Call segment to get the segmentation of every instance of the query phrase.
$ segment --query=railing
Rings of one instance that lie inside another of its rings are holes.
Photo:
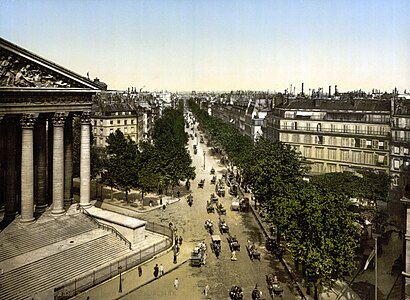
[[[87,213],[86,209],[80,206],[78,206],[79,210],[100,228],[102,228],[105,230],[110,231],[113,233],[122,240],[123,240],[130,250],[132,249],[132,247],[131,242],[127,239],[117,230],[113,227],[107,224],[102,223],[97,220],[88,212]]]
[[[292,131],[300,131],[313,132],[319,134],[324,133],[351,134],[349,135],[356,134],[360,135],[379,136],[388,136],[389,134],[388,130],[376,130],[372,131],[355,129],[329,128],[322,128],[318,130],[315,126],[310,127],[306,127],[298,126],[296,128],[293,126],[281,126],[277,129],[281,130]]]
[[[173,244],[173,230],[169,227],[151,222],[147,222],[145,229],[149,231],[163,235],[168,238],[133,253],[127,256],[106,264],[97,269],[91,270],[82,275],[64,283],[58,286],[54,290],[54,299],[62,300],[70,298],[79,293],[116,276],[121,272],[124,272],[149,260],[155,256],[171,247]],[[113,227],[99,222],[89,213],[84,208],[79,207],[80,212],[81,211],[97,225],[110,230],[123,240],[128,244],[131,250],[131,243]]]
[[[147,247],[125,257],[115,260],[100,267],[89,271],[83,275],[77,277],[54,288],[54,299],[59,300],[63,300],[68,299],[90,288],[114,277],[125,271],[142,264],[162,252],[166,250],[173,245],[172,239],[165,239],[148,247]]]

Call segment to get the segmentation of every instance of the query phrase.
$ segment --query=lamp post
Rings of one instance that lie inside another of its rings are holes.
[[[119,293],[122,293],[122,276],[121,269],[122,271],[122,266],[119,266],[118,268],[120,277],[119,278]]]
[[[205,151],[203,151],[204,159],[203,169],[205,170]]]

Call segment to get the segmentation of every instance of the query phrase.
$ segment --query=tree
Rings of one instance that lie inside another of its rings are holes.
[[[303,272],[307,282],[313,284],[315,291],[315,299],[318,299],[317,290],[318,286],[331,286],[333,280],[342,279],[345,274],[351,272],[355,267],[355,250],[358,245],[359,232],[354,223],[354,214],[348,210],[349,202],[344,195],[339,195],[318,189],[314,184],[301,182],[298,186],[298,193],[294,194],[293,202],[293,215],[287,221],[285,232],[286,239],[292,254],[294,258],[303,263]]]
[[[105,169],[102,178],[105,183],[112,188],[118,188],[125,191],[126,201],[128,201],[128,194],[131,189],[138,186],[138,171],[137,158],[139,153],[137,145],[129,137],[125,138],[122,132],[118,129],[107,138],[107,159],[105,162]]]

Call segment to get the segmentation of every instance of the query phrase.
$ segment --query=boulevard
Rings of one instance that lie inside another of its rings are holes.
[[[299,299],[299,294],[286,282],[291,282],[290,278],[280,261],[266,250],[264,246],[265,240],[263,233],[252,212],[230,211],[230,205],[234,197],[229,194],[229,187],[225,186],[225,197],[219,197],[219,200],[227,210],[227,214],[220,217],[228,223],[230,234],[236,235],[241,246],[241,250],[237,252],[237,261],[231,261],[231,253],[227,240],[227,234],[222,234],[218,228],[218,215],[217,211],[207,214],[206,203],[210,198],[210,194],[215,192],[215,185],[210,183],[212,176],[209,171],[214,168],[218,179],[222,177],[222,172],[227,169],[221,164],[218,156],[213,156],[210,150],[206,145],[206,140],[202,143],[198,142],[200,133],[196,127],[192,132],[190,127],[187,132],[198,135],[193,139],[189,138],[189,148],[196,171],[196,178],[191,183],[190,189],[194,199],[192,207],[187,204],[186,197],[190,191],[181,192],[181,200],[163,209],[157,209],[144,214],[142,218],[166,225],[172,222],[177,228],[177,234],[183,237],[182,247],[192,247],[197,243],[204,240],[207,246],[207,253],[206,264],[196,268],[187,263],[182,265],[172,272],[128,294],[120,299],[152,299],[155,295],[155,299],[229,299],[229,289],[234,285],[240,286],[244,290],[244,299],[250,299],[252,291],[256,284],[263,294],[263,298],[268,299],[270,298],[266,282],[266,274],[273,274],[277,276],[284,289],[284,299]],[[208,218],[214,222],[214,234],[220,234],[222,241],[221,253],[218,259],[212,252],[210,246],[211,240],[210,235],[203,225]],[[247,240],[254,242],[261,254],[261,260],[251,260],[245,247]],[[176,277],[180,282],[178,290],[174,289],[173,282]],[[207,297],[202,293],[207,284],[210,288]],[[204,188],[199,188],[198,184],[201,179],[205,179]],[[195,156],[193,149],[193,145],[197,145],[198,150]]]

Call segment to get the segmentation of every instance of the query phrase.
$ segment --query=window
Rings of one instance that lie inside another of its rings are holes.
[[[352,161],[355,163],[361,163],[361,152],[357,151],[352,151]]]
[[[346,133],[349,131],[348,125],[343,125],[343,132]]]
[[[110,125],[113,125],[113,120],[110,120]]]
[[[125,133],[128,133],[128,127],[125,127],[124,130]]]
[[[293,124],[293,128],[291,129],[297,130],[297,122],[294,122]]]
[[[409,148],[404,148],[403,151],[404,151],[404,155],[409,155]]]
[[[373,164],[373,154],[371,153],[366,152],[365,155],[365,164]]]
[[[304,136],[304,143],[306,144],[310,144],[311,142],[311,136],[307,134]]]
[[[94,121],[94,126],[97,126],[97,120]]]
[[[124,120],[124,125],[127,125],[127,120]]]
[[[110,134],[113,134],[114,132],[112,128],[110,130]]]
[[[332,173],[336,172],[336,164],[327,164],[328,170],[328,171]]]
[[[384,165],[385,163],[385,156],[384,155],[380,155],[379,153],[378,158],[378,164],[380,165]]]
[[[366,148],[372,148],[372,141],[370,140],[366,140]]]
[[[399,184],[399,176],[395,175],[394,177],[393,175],[392,182],[393,186],[398,186]]]
[[[318,123],[317,126],[317,131],[321,131],[321,123]]]
[[[349,143],[349,138],[342,138],[342,146],[345,147],[349,147],[350,146]]]
[[[399,147],[395,146],[393,148],[393,153],[395,154],[399,154],[400,150],[399,152]]]
[[[354,147],[359,148],[360,148],[360,139],[359,138],[355,138],[354,141]]]
[[[134,120],[131,120],[131,124],[133,125],[134,124]]]
[[[135,131],[135,127],[131,127],[131,133],[134,133]]]
[[[98,129],[94,128],[94,134],[97,134],[97,130]]]
[[[317,136],[317,144],[323,145],[323,136]]]
[[[342,150],[340,151],[341,155],[341,160],[344,161],[349,161],[349,151],[347,150]]]
[[[336,160],[336,149],[328,149],[328,158],[331,160]]]
[[[311,147],[304,147],[304,156],[307,157],[311,157]]]
[[[394,160],[393,163],[394,169],[398,170],[400,167],[400,161],[398,160]]]
[[[316,148],[316,158],[322,159],[323,157],[324,149],[322,148]]]
[[[335,128],[335,124],[331,124],[330,126],[330,130],[331,132],[335,132],[336,131]]]
[[[378,144],[379,148],[378,146],[379,149],[384,149],[384,142],[383,141],[379,141]]]
[[[120,124],[122,122],[119,120],[117,120],[117,124]]]

